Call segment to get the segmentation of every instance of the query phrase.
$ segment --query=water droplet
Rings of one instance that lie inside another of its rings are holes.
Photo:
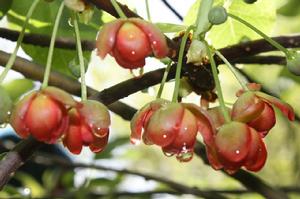
[[[137,53],[134,51],[132,51],[131,54],[134,55]]]
[[[27,188],[24,188],[21,192],[22,195],[25,196],[30,196],[31,192],[31,189]]]
[[[164,155],[168,157],[172,157],[174,154],[175,153],[163,151]]]
[[[138,79],[139,78],[143,75],[144,71],[144,69],[142,68],[138,68],[140,69],[131,69],[130,72],[133,76],[133,77]]]
[[[131,137],[130,140],[131,143],[135,145],[139,145],[141,142],[141,140],[134,138]]]
[[[109,134],[109,129],[107,128],[103,128],[95,126],[93,127],[92,128],[93,132],[96,137],[102,138],[106,136],[107,136],[108,132]]]
[[[72,27],[74,27],[71,17],[70,19],[69,17],[68,21],[68,25]]]
[[[181,162],[186,162],[190,161],[193,157],[193,151],[188,151],[184,152],[180,152],[176,157],[178,161],[179,160]]]
[[[235,151],[236,154],[240,154],[240,151],[238,150]]]
[[[155,45],[157,44],[157,41],[154,41],[152,42],[154,46]]]
[[[163,138],[167,138],[167,135],[165,134],[164,133]]]
[[[6,128],[7,127],[7,123],[2,123],[4,124],[0,124],[0,128]]]

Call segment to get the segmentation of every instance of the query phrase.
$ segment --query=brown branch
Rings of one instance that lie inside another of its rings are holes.
[[[225,199],[226,197],[221,195],[218,193],[212,193],[209,191],[203,191],[196,187],[190,187],[173,181],[165,178],[166,177],[160,177],[150,174],[146,174],[141,172],[135,171],[128,169],[119,169],[93,164],[76,163],[72,163],[63,159],[60,157],[49,154],[41,154],[41,153],[36,156],[36,160],[38,164],[39,163],[49,165],[56,165],[58,164],[63,167],[75,169],[73,168],[88,168],[106,171],[110,171],[120,173],[139,176],[144,178],[147,180],[153,180],[167,185],[171,188],[179,192],[187,194],[190,194],[203,197],[203,198],[212,199]]]
[[[27,44],[37,45],[43,47],[49,47],[51,38],[47,35],[42,34],[30,33],[25,33],[22,43]],[[63,37],[59,37],[56,39],[55,46],[57,48],[67,49],[71,49],[75,50],[76,48],[76,44],[74,39],[72,38]],[[13,41],[17,41],[20,32],[19,31],[15,31],[8,29],[4,28],[0,28],[0,37]],[[82,40],[81,42],[82,46],[82,49],[88,51],[86,50],[91,51],[95,49],[95,41]]]

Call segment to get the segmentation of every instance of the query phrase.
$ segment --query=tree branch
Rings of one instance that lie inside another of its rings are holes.
[[[63,167],[70,168],[88,168],[106,171],[110,171],[120,173],[139,176],[144,178],[147,180],[153,180],[167,185],[171,188],[179,192],[187,194],[190,194],[203,197],[203,198],[212,199],[225,199],[226,197],[221,195],[218,193],[212,193],[209,191],[203,191],[196,187],[190,187],[183,184],[178,183],[163,177],[159,177],[151,174],[146,174],[141,172],[135,171],[128,169],[119,169],[93,164],[76,163],[72,163],[61,158],[50,154],[41,154],[41,153],[36,156],[36,161],[39,163],[51,165],[56,165],[58,164]]]
[[[48,48],[50,44],[50,39],[51,39],[48,35],[32,33],[25,33],[22,43],[26,44],[37,45],[42,47],[46,47]],[[76,50],[76,44],[74,39],[73,38],[61,37],[57,37],[56,40],[55,44],[55,48],[69,49]],[[17,41],[20,32],[4,28],[0,28],[0,37],[13,41]],[[82,48],[83,50],[87,51],[91,51],[95,49],[95,41],[83,40],[81,40]]]

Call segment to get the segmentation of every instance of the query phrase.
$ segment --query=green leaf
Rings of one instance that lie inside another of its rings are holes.
[[[174,24],[168,23],[155,23],[156,26],[164,33],[168,33],[179,32],[185,30],[187,27],[183,25]]]
[[[34,88],[34,84],[32,80],[26,79],[16,79],[5,83],[2,85],[5,90],[7,91],[10,96],[10,98],[14,101],[16,101],[20,96],[29,91],[33,89]]]
[[[4,16],[5,16],[7,12],[10,8],[12,4],[13,0],[0,0],[0,6],[1,4],[0,9],[0,21],[3,17]]]
[[[278,13],[285,16],[296,16],[300,14],[300,7],[299,0],[290,0],[280,8],[278,9],[277,13]]]
[[[50,3],[45,1],[41,1],[37,8],[34,12],[29,25],[27,28],[27,32],[37,33],[46,35],[51,36],[54,23],[58,9],[62,1],[54,1]],[[52,63],[53,69],[60,72],[70,76],[73,76],[68,68],[69,62],[74,59],[77,55],[76,50],[72,50],[60,49],[55,48],[54,50]],[[31,4],[31,1],[14,0],[11,10],[8,14],[8,20],[10,26],[18,29],[24,24],[25,16]],[[81,39],[95,40],[97,32],[97,27],[100,27],[102,24],[102,19],[101,21],[102,13],[96,8],[91,22],[91,23],[87,25],[83,24],[79,24],[80,33]],[[28,45],[22,44],[22,47],[27,54],[32,58],[34,62],[44,65],[46,64],[47,57],[48,53],[48,48],[41,47],[32,45]],[[60,36],[74,38],[74,30],[70,21],[70,17],[72,13],[67,7],[65,7],[62,16],[59,26],[57,37],[62,37]],[[91,52],[85,52],[84,56],[88,61],[90,56]]]
[[[269,34],[273,27],[275,20],[276,12],[275,7],[273,1],[265,0],[261,0],[254,4],[246,4],[241,1],[231,1],[231,3],[225,3],[224,6],[227,10],[230,13],[240,17],[256,27],[257,28],[267,34]],[[220,25],[214,26],[212,28],[209,32],[208,37],[211,40],[214,47],[219,48],[234,44],[239,42],[245,36],[251,39],[257,39],[261,37],[244,25],[237,21],[229,17],[226,22]],[[189,13],[185,19],[185,24],[189,25],[194,23],[196,19],[198,8],[200,4],[200,0],[198,0],[190,9]],[[218,0],[214,3],[218,5],[223,5],[223,0]]]

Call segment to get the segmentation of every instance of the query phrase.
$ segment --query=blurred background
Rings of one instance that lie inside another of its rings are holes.
[[[128,169],[169,179],[179,183],[205,190],[244,190],[243,186],[237,181],[203,163],[201,159],[196,156],[189,163],[180,163],[173,157],[165,157],[159,147],[142,145],[132,146],[129,141],[130,129],[129,122],[111,112],[111,130],[108,147],[102,153],[96,154],[91,153],[88,149],[84,149],[80,155],[72,155],[60,144],[44,147],[38,155],[34,157],[30,163],[25,164],[0,194],[0,198],[25,197],[50,197],[93,198],[97,196],[105,198],[161,198],[165,199],[182,198],[197,198],[196,196],[167,193],[152,194],[148,191],[166,190],[171,191],[165,184],[134,175],[130,175],[120,172],[105,171],[88,168],[70,168],[48,163],[44,158],[54,156],[75,163],[97,164],[107,167],[119,169]],[[259,173],[253,173],[275,187],[295,187],[300,185],[300,139],[298,122],[290,123],[278,113],[277,122],[265,140],[268,150],[268,158],[265,166]],[[300,0],[258,0],[256,7],[250,8],[246,7],[238,11],[230,4],[236,1],[225,1],[225,5],[233,12],[239,13],[242,18],[246,18],[269,35],[274,36],[296,34],[300,32]],[[292,105],[299,116],[300,114],[300,78],[292,75],[283,66],[277,65],[240,65],[238,67],[256,81]],[[99,91],[131,78],[132,74],[117,65],[112,57],[101,60],[92,52],[87,57],[89,61],[87,73],[87,85]],[[168,0],[172,8],[178,12],[176,16],[162,0],[151,0],[149,3],[152,22],[161,22],[179,24],[192,24],[195,18],[197,2],[193,0]],[[217,48],[240,42],[242,38],[255,39],[259,37],[247,29],[241,28],[240,31],[233,32],[227,31],[230,25],[226,24],[221,27],[217,27],[209,33],[209,41]],[[3,17],[0,22],[1,27],[19,30],[24,18],[18,16],[24,15],[30,4],[15,0],[7,17]],[[231,105],[235,100],[235,93],[239,88],[239,84],[225,66],[219,66],[220,76],[226,102]],[[158,86],[154,86],[126,97],[121,101],[137,109],[141,108],[145,103],[155,99]],[[22,49],[18,51],[18,56],[43,64],[45,58],[36,58],[40,56],[45,56],[44,51],[29,45],[22,45]],[[2,152],[7,148],[12,148],[18,140],[10,126],[3,126],[0,130]],[[145,2],[142,0],[119,1],[127,5],[141,16],[147,18]],[[33,16],[42,21],[40,27],[27,31],[48,34],[51,26],[44,25],[48,12],[42,18],[37,14]],[[62,59],[58,54],[63,52],[57,51],[54,69],[71,76],[70,66],[62,67]],[[165,67],[160,61],[153,58],[147,58],[146,72]],[[0,38],[0,50],[11,53],[16,43]],[[109,14],[96,12],[95,24],[102,24],[113,19]],[[228,194],[229,198],[245,198],[258,199],[263,197],[253,193],[244,194]],[[97,30],[89,27],[81,27],[84,29],[83,38],[93,40]],[[4,84],[9,85],[17,79],[24,78],[21,74],[11,71]],[[163,95],[164,99],[171,99],[174,84],[171,80],[166,86]],[[193,102],[198,104],[200,99],[194,92],[183,99],[184,102]],[[62,23],[66,30],[61,30],[61,35],[70,37],[72,28]],[[25,80],[28,84],[28,90],[39,87],[39,83]],[[59,4],[57,0],[50,4],[49,9],[55,10]],[[297,193],[290,193],[291,198],[300,198],[299,189]],[[123,192],[138,193],[130,195],[116,196]],[[66,51],[67,56],[71,57],[70,62],[76,56]],[[168,36],[173,37],[178,33],[168,33]],[[18,3],[23,5],[22,10],[18,7]],[[184,21],[180,19],[179,15],[183,17]],[[277,55],[281,53],[268,53]],[[0,66],[0,72],[4,69]],[[255,9],[255,14],[251,13]],[[238,30],[238,26],[233,29]]]

